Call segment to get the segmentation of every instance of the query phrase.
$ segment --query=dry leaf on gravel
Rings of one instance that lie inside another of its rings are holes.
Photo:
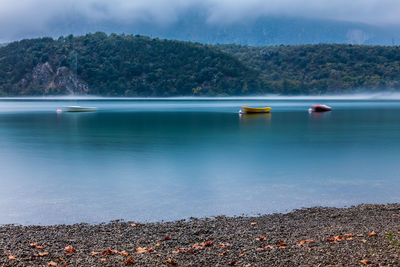
[[[9,254],[8,257],[8,259],[12,261],[17,259],[11,254]]]
[[[373,231],[369,234],[367,235],[370,236],[376,236],[378,234]]]
[[[91,254],[93,256],[100,254],[100,252],[98,252],[92,251]]]
[[[47,263],[49,264],[47,265],[51,266],[55,266],[56,267],[57,265],[57,263],[53,261],[51,261]]]
[[[66,251],[71,253],[77,251],[73,248],[74,247],[70,245],[68,246],[67,246],[63,249]]]
[[[251,222],[250,225],[253,226],[257,225],[257,222]]]
[[[137,262],[130,257],[128,259],[123,262],[128,265],[129,264],[134,264]]]
[[[229,243],[228,243],[221,243],[220,246],[222,248],[229,247],[233,245]]]
[[[214,245],[214,241],[205,241],[207,242],[203,242],[201,245],[204,247],[210,247]]]
[[[148,252],[148,249],[145,247],[141,248],[143,247],[140,247],[135,250],[137,254],[138,253],[144,253]]]
[[[41,252],[43,253],[38,253],[39,257],[47,256],[49,253],[50,252]]]
[[[166,262],[172,265],[177,265],[177,262],[171,259],[167,259]]]
[[[172,238],[169,236],[167,236],[163,239],[166,240],[170,240]]]
[[[258,238],[256,238],[256,240],[261,241],[265,241],[266,240],[266,236],[262,236]]]
[[[372,260],[363,259],[365,260],[361,260],[360,262],[365,265],[373,263],[370,261]]]

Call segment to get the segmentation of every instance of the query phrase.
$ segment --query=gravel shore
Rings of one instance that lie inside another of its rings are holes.
[[[139,266],[227,266],[231,265],[240,266],[358,266],[362,265],[377,266],[400,266],[400,218],[400,203],[386,205],[361,205],[349,208],[328,208],[320,207],[297,210],[286,214],[274,214],[255,217],[227,217],[221,216],[213,218],[183,220],[174,222],[149,223],[143,224],[131,222],[115,221],[105,224],[92,225],[86,224],[44,226],[29,226],[7,225],[0,226],[0,266],[122,266],[126,265]]]

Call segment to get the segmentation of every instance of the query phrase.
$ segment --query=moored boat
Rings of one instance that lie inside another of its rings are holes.
[[[245,113],[269,113],[271,109],[271,107],[261,107],[257,108],[251,107],[243,106],[241,111],[243,111]]]
[[[97,108],[95,107],[90,107],[74,106],[66,106],[65,109],[67,112],[92,112],[97,110]]]
[[[322,112],[331,111],[332,109],[332,108],[326,105],[312,105],[312,111],[317,112]]]

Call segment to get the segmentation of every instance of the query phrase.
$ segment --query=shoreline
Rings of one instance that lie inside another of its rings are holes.
[[[220,216],[209,218],[183,220],[171,222],[139,223],[120,221],[90,225],[84,223],[69,225],[36,226],[0,225],[0,266],[56,266],[120,266],[134,264],[140,266],[224,266],[228,265],[243,266],[324,266],[329,265],[350,266],[368,264],[375,266],[400,266],[400,221],[400,204],[363,204],[347,208],[316,207],[296,210],[286,213],[267,214],[254,217],[230,217]]]

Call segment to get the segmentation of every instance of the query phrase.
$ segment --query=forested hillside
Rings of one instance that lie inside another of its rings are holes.
[[[227,52],[258,71],[264,87],[281,94],[316,94],[349,92],[360,89],[369,91],[386,90],[400,90],[400,46],[394,46],[387,47],[381,46],[371,46],[328,44],[318,45],[283,46],[265,47],[253,47],[233,45],[217,45],[216,47]]]
[[[261,92],[258,76],[258,72],[246,66],[235,58],[212,47],[187,42],[153,39],[141,36],[123,35],[98,33],[77,37],[60,37],[57,41],[50,38],[33,39],[10,43],[4,47],[0,47],[0,95],[47,95],[70,94],[89,94],[109,96],[166,96],[189,95],[227,95],[256,94]]]

